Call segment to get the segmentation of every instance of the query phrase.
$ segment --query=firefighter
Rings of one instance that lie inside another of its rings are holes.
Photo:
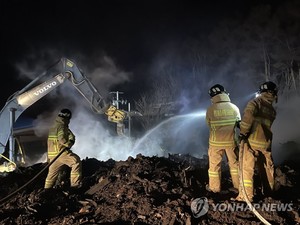
[[[71,151],[71,147],[75,144],[75,136],[69,128],[69,125],[72,114],[69,109],[62,109],[57,116],[53,125],[49,130],[48,139],[48,160],[50,161],[54,159],[60,152],[64,150],[64,152],[50,165],[47,177],[45,183],[44,188],[48,190],[54,186],[59,174],[63,169],[65,165],[71,168],[70,177],[70,184],[71,188],[75,189],[80,187],[81,185],[82,167],[80,157],[76,154]]]
[[[271,152],[272,136],[271,126],[276,117],[276,112],[272,104],[277,101],[277,96],[278,90],[276,84],[270,81],[268,81],[260,85],[257,97],[248,102],[244,111],[240,126],[240,140],[244,141],[243,150],[243,158],[242,169],[243,185],[244,185],[246,194],[250,201],[253,201],[254,191],[253,179],[255,170],[255,165],[257,165],[262,182],[264,194],[271,193],[274,188],[274,165]],[[240,186],[239,190],[239,194],[235,200],[245,201]]]
[[[228,93],[222,85],[216,84],[209,89],[209,94],[211,98],[212,105],[207,108],[206,115],[206,121],[209,128],[209,146],[208,153],[209,167],[208,171],[209,183],[206,187],[207,190],[216,193],[221,192],[221,165],[224,154],[226,155],[232,180],[233,188],[230,189],[237,192],[238,188],[238,163],[237,148],[238,136],[236,132],[237,127],[239,127],[239,123],[241,118],[239,109],[236,105],[232,103]]]

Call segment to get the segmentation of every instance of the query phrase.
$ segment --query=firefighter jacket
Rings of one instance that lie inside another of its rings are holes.
[[[267,149],[271,147],[272,137],[272,133],[271,128],[272,124],[276,117],[276,112],[272,104],[275,98],[271,93],[264,92],[258,97],[248,102],[248,103],[244,111],[243,117],[240,126],[240,133],[248,137],[248,141],[252,149]]]
[[[49,130],[48,139],[48,159],[52,159],[59,154],[59,152],[66,148],[70,149],[74,144],[75,142],[75,136],[71,131],[69,128],[69,119],[64,118],[57,116],[57,117],[53,125]]]
[[[209,106],[206,112],[206,122],[210,129],[209,132],[209,147],[224,148],[236,147],[237,143],[235,129],[241,118],[239,108],[232,103],[228,95],[224,93],[221,93],[211,98],[212,104],[213,105]]]

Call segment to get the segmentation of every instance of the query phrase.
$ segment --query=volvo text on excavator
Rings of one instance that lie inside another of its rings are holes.
[[[100,94],[95,87],[81,71],[74,62],[66,58],[61,58],[54,66],[60,65],[59,70],[49,77],[48,79],[49,73],[44,73],[36,78],[20,91],[18,91],[9,98],[0,113],[0,156],[6,160],[4,164],[0,165],[0,172],[9,172],[15,170],[20,162],[15,153],[15,141],[13,131],[13,126],[15,122],[24,111],[29,107],[66,81],[69,80],[74,87],[88,102],[92,110],[93,111],[98,114],[105,114],[109,121],[119,124],[122,124],[124,120],[130,113],[123,110],[118,109],[113,105],[107,104],[104,98]],[[6,149],[10,152],[8,157],[4,156],[3,154]],[[47,81],[40,81],[44,79]]]

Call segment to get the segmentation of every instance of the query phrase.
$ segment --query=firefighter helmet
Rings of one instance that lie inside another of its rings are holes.
[[[68,119],[71,119],[72,115],[72,112],[68,109],[63,109],[59,112],[58,116],[61,117]]]
[[[219,93],[224,93],[228,94],[224,87],[222,85],[218,84],[217,84],[213,86],[209,89],[209,94],[212,98],[213,97],[216,95],[221,94]]]
[[[265,92],[269,92],[275,95],[277,95],[278,92],[277,85],[271,81],[267,81],[260,85],[259,90],[258,92],[261,93]]]

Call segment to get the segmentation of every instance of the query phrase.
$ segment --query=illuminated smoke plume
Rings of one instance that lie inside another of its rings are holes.
[[[299,119],[300,110],[299,106],[300,100],[300,96],[294,96],[288,99],[284,99],[279,96],[278,104],[275,105],[277,112],[277,117],[272,127],[273,135],[273,153],[274,159],[278,164],[285,160],[300,160],[300,135],[299,131],[300,123],[300,117]]]
[[[82,158],[95,158],[99,160],[106,160],[110,159],[119,160],[125,160],[130,156],[134,157],[138,154],[149,156],[168,156],[168,154],[189,154],[195,157],[201,157],[206,154],[207,144],[207,138],[204,115],[204,110],[197,114],[190,114],[175,116],[164,121],[151,130],[142,137],[138,139],[117,136],[112,130],[103,125],[103,118],[96,116],[86,109],[81,108],[73,109],[73,116],[69,126],[76,136],[76,140],[75,144],[71,149]],[[52,124],[57,114],[40,116],[36,123],[36,135],[47,135],[47,130]]]
[[[75,62],[77,66],[88,79],[90,79],[99,92],[103,92],[105,94],[112,86],[120,84],[130,81],[131,74],[122,70],[118,68],[116,64],[111,57],[104,54],[99,54],[95,56],[90,59],[88,57],[78,53],[74,54],[76,57],[71,57],[63,56],[59,51],[53,50],[47,50],[42,53],[30,54],[27,55],[26,59],[16,64],[16,68],[18,69],[20,79],[28,78],[32,80],[43,73],[61,59],[61,57],[65,57]],[[49,76],[54,75],[56,74],[49,74]]]
[[[82,158],[88,157],[89,158],[96,158],[99,160],[106,160],[110,159],[119,160],[126,160],[130,156],[135,157],[139,153],[142,153],[144,155],[155,155],[155,152],[149,152],[145,149],[141,152],[139,148],[138,151],[133,151],[132,147],[134,143],[132,139],[126,137],[116,136],[112,131],[108,129],[98,120],[88,112],[84,110],[80,110],[75,116],[70,123],[70,127],[76,136],[76,143],[73,148],[76,153]],[[112,125],[116,126],[115,124]]]
[[[101,92],[107,93],[109,88],[122,83],[130,81],[130,74],[119,69],[117,67],[114,61],[110,57],[106,56],[100,58],[99,62],[98,62],[96,67],[89,73],[89,75],[92,79],[92,81],[96,86],[100,88]]]
[[[103,125],[87,112],[82,110],[71,120],[70,127],[76,135],[76,143],[73,148],[75,152],[83,158],[87,157],[92,158],[96,158],[100,160],[107,160],[111,158],[115,160],[125,160],[130,156],[135,157],[138,153],[147,156],[167,156],[168,153],[173,154],[177,153],[180,154],[190,154],[196,157],[201,157],[206,149],[205,142],[206,144],[206,135],[201,133],[201,129],[205,126],[204,121],[204,113],[198,114],[191,114],[179,116],[176,116],[165,121],[151,130],[143,137],[137,140],[135,140],[125,137],[117,137],[111,134],[110,130],[106,129]]]

